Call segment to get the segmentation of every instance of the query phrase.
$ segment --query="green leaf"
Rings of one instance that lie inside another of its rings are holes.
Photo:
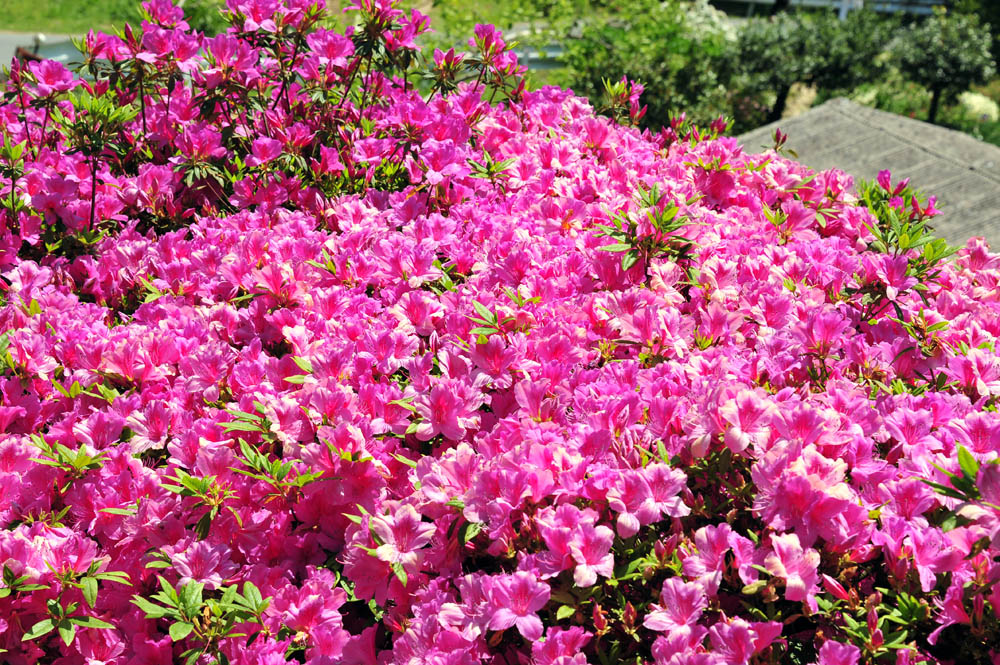
[[[309,375],[294,375],[283,378],[286,382],[298,385],[304,384],[309,377]]]
[[[960,467],[967,478],[975,480],[978,474],[979,468],[979,463],[970,452],[968,449],[961,445],[958,446],[958,459]]]
[[[57,625],[58,632],[62,640],[67,647],[71,645],[76,635],[76,625],[66,619]]]
[[[635,265],[638,261],[638,254],[634,250],[626,253],[622,256],[621,263],[622,270],[626,271]]]
[[[387,403],[389,404],[399,406],[408,410],[412,412],[416,412],[416,407],[411,403],[412,397],[409,398],[392,400]]]
[[[136,508],[127,509],[125,508],[103,508],[98,510],[101,512],[116,515],[126,516],[130,516],[136,514]]]
[[[576,608],[572,606],[568,605],[562,605],[557,609],[556,614],[556,620],[559,621],[572,617],[576,612]]]
[[[477,301],[473,301],[473,307],[478,314],[486,321],[492,323],[496,324],[496,318],[495,314],[488,309],[483,305]]]
[[[476,335],[482,335],[489,336],[498,333],[500,329],[493,327],[477,327],[470,330],[470,333]]]
[[[617,243],[604,246],[598,248],[599,251],[618,252],[627,252],[633,248],[631,244],[625,243]]]
[[[470,542],[483,530],[485,524],[478,522],[467,522],[459,529],[463,544]]]
[[[34,624],[30,630],[23,635],[22,641],[34,640],[47,634],[54,629],[54,625],[51,619],[45,619]]]
[[[965,500],[966,496],[960,492],[952,488],[936,482],[921,478],[920,481],[930,486],[939,493],[949,497],[961,500]]]
[[[313,367],[311,363],[308,359],[296,356],[295,355],[292,359],[300,369],[309,374],[312,374],[314,371]]]
[[[407,574],[403,565],[399,562],[393,562],[391,565],[393,572],[405,588],[407,586],[408,578]]]
[[[212,518],[213,517],[211,512],[207,512],[195,523],[194,530],[201,541],[207,538],[211,526]]]
[[[417,462],[397,453],[398,454],[392,454],[394,458],[401,463],[412,468],[417,468]]]
[[[111,629],[115,628],[112,624],[92,616],[73,616],[75,617],[68,617],[71,622],[77,625],[89,628],[102,629]]]
[[[221,423],[226,432],[238,431],[253,432],[263,432],[262,428],[259,425],[244,421],[235,421],[231,422]]]
[[[89,607],[94,608],[96,601],[98,590],[98,580],[93,577],[88,576],[82,578],[80,581],[82,593]]]
[[[177,642],[182,640],[192,632],[194,628],[193,624],[185,622],[174,622],[169,629],[169,634],[172,641]]]
[[[257,422],[261,421],[262,419],[260,415],[246,412],[235,409],[226,409],[226,412],[234,416],[239,419],[252,421]]]
[[[139,607],[146,614],[146,618],[152,619],[156,619],[175,614],[171,609],[157,605],[140,596],[134,595],[131,602]]]
[[[200,612],[203,601],[203,595],[204,583],[198,582],[189,582],[180,589],[179,594],[179,604],[185,612],[187,616],[195,616]]]
[[[244,582],[243,595],[253,608],[259,608],[263,601],[262,595],[257,587],[251,582]]]

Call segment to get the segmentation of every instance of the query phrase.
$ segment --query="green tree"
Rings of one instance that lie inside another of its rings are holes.
[[[774,92],[775,99],[767,118],[767,123],[779,120],[783,114],[792,85],[810,80],[819,66],[820,48],[819,33],[814,24],[816,20],[811,14],[782,12],[766,18],[753,18],[747,21],[740,33],[738,49],[742,72],[748,76],[750,88],[758,92]]]
[[[955,6],[955,11],[977,15],[984,24],[988,24],[993,38],[993,47],[992,52],[994,61],[1000,62],[1000,3],[995,0],[958,0]]]
[[[760,92],[769,91],[776,96],[767,119],[771,123],[782,117],[792,85],[798,83],[814,85],[823,90],[847,90],[877,78],[885,71],[887,59],[882,54],[890,34],[897,25],[894,20],[881,17],[872,12],[853,12],[842,22],[831,12],[810,13],[798,12],[748,20],[740,34],[739,49],[741,68],[750,89]]]
[[[928,122],[935,123],[941,102],[952,102],[959,94],[974,85],[986,83],[995,73],[995,64],[991,53],[993,42],[988,26],[981,24],[976,15],[939,11],[922,22],[912,24],[897,42],[898,65],[906,78],[929,89],[932,95],[928,116]]]

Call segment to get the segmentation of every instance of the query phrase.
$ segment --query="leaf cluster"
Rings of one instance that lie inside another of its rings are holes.
[[[247,637],[246,633],[239,632],[238,625],[252,623],[262,624],[262,616],[270,603],[270,598],[265,599],[253,583],[245,581],[241,592],[235,585],[225,586],[218,597],[206,597],[203,583],[191,581],[176,588],[161,576],[157,576],[161,590],[148,598],[138,595],[133,596],[132,601],[145,615],[147,619],[164,619],[170,622],[168,633],[173,642],[181,642],[187,639],[190,647],[181,653],[180,657],[186,665],[191,665],[207,654],[214,656],[220,664],[229,661],[218,649],[220,641],[226,638]],[[258,631],[248,636],[247,645],[251,644],[262,632]]]

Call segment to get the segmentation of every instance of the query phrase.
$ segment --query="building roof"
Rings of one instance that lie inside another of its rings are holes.
[[[909,118],[869,108],[841,98],[829,101],[796,117],[779,121],[739,136],[747,152],[756,152],[773,144],[772,133],[778,126],[789,136],[786,147],[798,152],[798,161],[817,170],[837,168],[859,179],[873,179],[882,168],[891,170],[894,180],[909,177],[912,185],[926,195],[935,195],[942,214],[931,221],[936,233],[954,245],[964,245],[970,236],[984,236],[995,251],[1000,251],[1000,148],[977,140],[965,134]]]

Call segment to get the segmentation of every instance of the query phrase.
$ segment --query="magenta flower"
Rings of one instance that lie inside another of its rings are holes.
[[[481,395],[477,389],[462,381],[451,379],[435,383],[428,394],[418,396],[412,403],[421,420],[415,430],[418,439],[428,441],[438,434],[442,434],[446,438],[457,441],[465,437],[466,430],[476,426],[480,417],[473,412],[481,402]]]
[[[539,581],[535,575],[524,571],[519,571],[511,575],[496,576],[489,579],[489,591],[492,613],[488,621],[488,627],[492,630],[504,630],[515,625],[525,639],[533,641],[541,638],[543,631],[542,623],[536,613],[547,604],[550,594],[549,585]]]
[[[267,137],[261,137],[254,140],[251,145],[251,154],[246,161],[247,165],[252,166],[259,166],[274,160],[282,154],[283,146],[281,142]]]
[[[819,659],[817,665],[858,665],[861,653],[857,646],[847,643],[838,642],[834,640],[829,640],[824,643],[819,652]]]
[[[229,557],[229,548],[221,544],[212,546],[206,541],[196,541],[180,552],[174,552],[170,555],[175,569],[180,575],[179,584],[183,585],[191,581],[203,583],[208,590],[216,589],[220,587],[237,571],[237,567]]]
[[[643,625],[648,629],[661,632],[670,632],[683,627],[690,627],[695,625],[708,604],[704,586],[696,582],[687,582],[678,577],[672,577],[665,580],[662,586],[660,602],[643,620]]]
[[[430,542],[437,529],[433,524],[422,522],[420,515],[412,505],[402,504],[390,515],[378,515],[371,518],[369,527],[381,544],[376,549],[376,554],[379,559],[388,563],[399,563],[410,569],[415,568],[420,560],[420,555],[417,551]]]
[[[43,97],[58,93],[67,92],[79,85],[79,81],[75,79],[72,72],[61,63],[50,59],[44,59],[37,62],[31,62],[27,65],[35,78],[39,95]]]
[[[748,622],[740,618],[733,618],[726,621],[720,621],[714,624],[709,630],[709,636],[714,652],[722,657],[722,661],[728,665],[742,665],[751,661],[752,657],[767,647],[781,634],[782,624],[778,622]]]

